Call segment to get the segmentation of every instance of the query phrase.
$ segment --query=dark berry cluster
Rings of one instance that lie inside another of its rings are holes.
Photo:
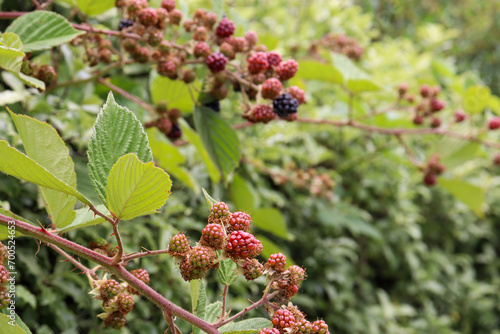
[[[437,177],[442,174],[445,170],[446,169],[444,165],[440,162],[440,155],[438,154],[433,154],[429,159],[427,163],[424,167],[424,176],[423,180],[426,185],[431,187],[437,184]]]
[[[44,82],[48,86],[55,82],[56,82],[58,76],[56,70],[51,65],[45,64],[40,65],[36,63],[32,62],[25,57],[21,66],[21,71],[24,75],[32,76]]]
[[[155,127],[167,137],[172,140],[176,140],[182,136],[182,130],[179,125],[178,121],[181,116],[181,111],[176,108],[168,109],[165,103],[157,105],[156,110],[159,118],[150,122],[144,124],[145,128]]]
[[[427,120],[430,127],[435,128],[439,128],[442,124],[442,120],[436,114],[445,108],[446,104],[436,96],[442,91],[440,86],[431,87],[423,83],[420,88],[420,94],[421,99],[418,103],[414,110],[413,123],[416,125],[422,125]],[[409,89],[407,83],[402,83],[397,87],[399,100],[405,100],[410,103],[415,103],[416,101],[415,95],[408,93]],[[457,120],[461,117],[455,119]]]

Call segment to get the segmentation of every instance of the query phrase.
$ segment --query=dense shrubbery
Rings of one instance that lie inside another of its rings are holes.
[[[398,31],[406,27],[407,11],[375,10],[372,14],[342,1],[246,1],[234,6],[208,1],[178,1],[185,19],[192,16],[197,8],[207,8],[220,14],[222,9],[235,24],[237,37],[253,29],[267,49],[298,60],[300,70],[284,87],[296,86],[304,90],[306,103],[300,106],[296,122],[274,120],[266,124],[250,125],[248,113],[257,102],[242,99],[237,87],[215,84],[215,96],[229,95],[220,102],[220,119],[236,126],[243,159],[225,168],[210,142],[215,139],[200,128],[217,121],[210,117],[198,119],[190,94],[195,94],[207,72],[203,65],[193,68],[197,78],[188,89],[179,75],[170,73],[168,64],[132,64],[113,69],[105,80],[89,80],[94,70],[106,68],[104,63],[93,68],[92,54],[68,43],[45,51],[35,51],[30,61],[38,66],[57,63],[57,81],[43,93],[25,87],[13,73],[4,70],[0,102],[17,113],[26,114],[54,125],[65,141],[75,162],[78,189],[94,203],[100,203],[88,175],[86,154],[95,118],[111,88],[125,96],[116,94],[116,101],[132,110],[145,126],[156,162],[173,177],[172,194],[160,214],[136,218],[120,228],[126,253],[167,248],[171,237],[181,231],[198,241],[209,213],[200,188],[208,189],[214,198],[230,203],[230,207],[250,213],[254,224],[252,232],[263,243],[263,259],[282,251],[290,263],[305,266],[308,276],[292,301],[312,319],[323,318],[334,333],[500,333],[498,238],[500,211],[496,206],[500,199],[498,169],[493,162],[499,148],[497,131],[487,131],[488,124],[500,110],[500,100],[489,91],[473,69],[476,45],[473,39],[455,41],[456,32],[478,28],[472,25],[428,25],[417,19],[412,23],[419,39],[402,37]],[[111,332],[97,316],[101,311],[101,303],[91,298],[87,277],[69,271],[74,267],[48,248],[40,247],[29,238],[19,238],[16,243],[18,280],[17,311],[28,327],[39,333]],[[177,305],[191,309],[190,289],[173,260],[164,255],[131,261],[128,269],[146,268],[151,278],[151,286]],[[35,187],[0,173],[0,206],[36,223],[51,224]],[[165,328],[164,318],[152,303],[139,302],[127,317],[128,324],[123,331],[161,333]],[[265,285],[238,279],[229,288],[229,303],[236,312],[261,297]],[[446,102],[446,107],[438,113],[418,109],[421,85],[440,86],[439,100]],[[113,233],[111,227],[103,224],[67,232],[66,238],[83,245]],[[92,7],[79,7],[88,14],[88,23],[99,29],[117,30],[121,20],[114,10],[95,16]],[[21,140],[7,112],[0,112],[0,138],[19,148]],[[437,153],[446,169],[432,189],[422,183],[432,156]],[[85,16],[62,1],[55,1],[51,8],[79,25]],[[172,142],[172,124],[162,128],[156,118],[172,120],[172,108],[183,113],[178,125],[184,137]],[[207,300],[215,301],[222,291],[214,270],[207,275]],[[32,2],[3,1],[1,11],[32,11]],[[416,127],[413,121],[420,111],[428,117],[424,124]],[[456,109],[465,110],[465,122],[456,122]],[[464,42],[473,52],[463,57],[459,50]],[[179,27],[179,44],[191,38]],[[408,85],[408,94],[398,94],[401,83]],[[459,72],[449,50],[460,58]],[[62,83],[80,80],[85,83],[57,87]],[[265,312],[254,309],[249,316],[262,317]],[[430,128],[437,114],[441,125]],[[397,22],[379,29],[379,22]],[[179,322],[182,331],[190,331],[186,323]],[[160,1],[150,1],[151,6],[160,7]],[[403,128],[403,136],[390,132]],[[1,21],[3,29],[12,21]],[[493,64],[484,60],[484,69]],[[114,237],[106,238],[115,247]]]

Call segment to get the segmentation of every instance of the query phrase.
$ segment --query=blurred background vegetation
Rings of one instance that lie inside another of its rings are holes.
[[[422,175],[408,160],[404,151],[393,138],[323,125],[279,122],[238,130],[245,159],[226,186],[214,182],[198,150],[192,145],[175,148],[156,131],[149,132],[156,160],[168,153],[170,157],[159,164],[168,170],[179,166],[170,198],[161,214],[128,222],[121,228],[127,252],[139,251],[140,246],[150,249],[166,248],[171,235],[184,230],[196,241],[209,213],[199,187],[205,187],[215,198],[229,202],[231,208],[251,212],[256,224],[254,232],[264,245],[264,257],[278,250],[307,269],[308,277],[293,300],[311,319],[324,318],[333,333],[363,334],[461,333],[465,334],[500,333],[500,239],[500,187],[499,170],[492,167],[488,156],[492,153],[477,145],[437,137],[413,138],[417,158],[423,161],[432,153],[441,152],[448,169],[440,185],[430,189],[421,183]],[[357,96],[354,114],[360,115],[389,106],[397,97],[395,86],[406,81],[414,93],[422,83],[442,85],[449,118],[461,105],[466,87],[488,84],[493,93],[499,93],[498,64],[499,3],[494,1],[450,0],[397,1],[287,0],[225,0],[223,10],[237,24],[239,34],[248,29],[256,30],[263,44],[299,60],[324,59],[324,49],[317,50],[320,40],[329,33],[344,34],[361,46],[363,53],[357,62],[382,89]],[[100,304],[90,298],[88,282],[57,254],[27,238],[17,240],[18,313],[35,333],[111,333],[96,316],[100,311]],[[71,150],[77,170],[79,190],[94,201],[98,202],[87,175],[86,149],[95,117],[109,90],[96,83],[31,96],[6,73],[2,74],[3,90],[15,89],[26,97],[11,106],[15,110],[49,122],[59,130]],[[316,80],[304,64],[292,83],[306,89],[308,103],[299,110],[301,117],[343,119],[347,112],[348,95],[328,80]],[[149,271],[153,287],[176,303],[190,309],[189,283],[184,282],[168,255],[130,263],[129,268],[143,267]],[[0,179],[0,205],[28,219],[49,223],[35,187],[1,174]],[[111,76],[111,82],[144,99],[156,103],[154,78],[149,67],[133,66]],[[162,333],[165,326],[162,316],[150,302],[137,302],[124,333]],[[248,283],[241,278],[230,288],[230,303],[234,311],[244,308],[250,301],[259,299],[263,283]],[[80,76],[85,66],[77,49],[63,45],[60,81]],[[99,226],[69,232],[67,237],[82,244],[111,234],[110,228]],[[319,194],[302,178],[315,174],[327,174],[335,183],[331,194]],[[241,122],[238,99],[233,95],[222,103],[221,115],[235,124]],[[20,141],[6,112],[0,110],[0,137],[18,145]],[[380,127],[412,126],[409,115],[393,114],[375,120]],[[120,21],[113,10],[90,20],[113,30]],[[212,2],[177,0],[186,15],[200,7],[212,10]],[[32,1],[0,1],[1,10],[30,10]],[[215,276],[208,276],[209,299],[215,300],[222,291]],[[117,102],[132,109],[142,121],[149,120],[145,111],[118,95]],[[482,117],[499,112],[500,105],[493,102],[474,121],[480,123]],[[67,17],[71,9],[63,1],[55,1],[55,10]],[[50,51],[35,55],[41,63],[50,62]],[[183,115],[191,123],[189,111]],[[9,21],[0,22],[5,29]]]

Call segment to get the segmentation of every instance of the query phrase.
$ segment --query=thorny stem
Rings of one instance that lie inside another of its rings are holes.
[[[152,256],[164,254],[168,254],[168,249],[151,251],[145,249],[145,252],[136,253],[132,253],[124,256],[122,258],[123,262],[126,262],[134,259]]]
[[[226,315],[226,301],[229,285],[225,285],[224,288],[222,295],[223,300],[222,305],[222,309],[221,318],[218,320],[221,322],[225,319]]]
[[[217,328],[171,302],[136,277],[119,264],[112,265],[113,259],[107,257],[66,239],[53,234],[42,227],[36,227],[30,224],[4,215],[0,215],[0,225],[4,226],[8,226],[10,222],[14,222],[16,231],[44,242],[49,243],[71,252],[78,256],[94,262],[98,264],[125,281],[164,311],[169,312],[174,316],[181,318],[204,331],[210,334],[218,334]]]
[[[114,234],[117,241],[118,247],[118,251],[113,260],[112,265],[117,264],[121,262],[122,261],[123,251],[123,243],[118,228],[119,218],[117,218],[113,221],[112,225],[113,229],[113,234]]]
[[[264,295],[259,301],[244,309],[236,314],[225,320],[219,323],[214,324],[215,327],[218,328],[242,316],[249,312],[249,311],[259,307],[262,305],[267,303],[279,293],[279,291],[276,291],[268,295],[264,294]]]
[[[98,77],[97,81],[123,96],[133,102],[140,106],[146,110],[153,116],[155,116],[156,112],[155,108],[149,104],[119,87],[113,84],[108,81]]]

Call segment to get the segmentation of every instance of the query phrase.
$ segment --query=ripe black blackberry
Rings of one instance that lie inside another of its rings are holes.
[[[129,19],[121,19],[120,23],[119,24],[118,30],[121,31],[126,28],[128,28],[134,25],[134,22]]]
[[[287,118],[291,114],[297,113],[299,104],[297,100],[291,94],[285,93],[279,96],[273,100],[273,109],[276,114],[281,118]]]

